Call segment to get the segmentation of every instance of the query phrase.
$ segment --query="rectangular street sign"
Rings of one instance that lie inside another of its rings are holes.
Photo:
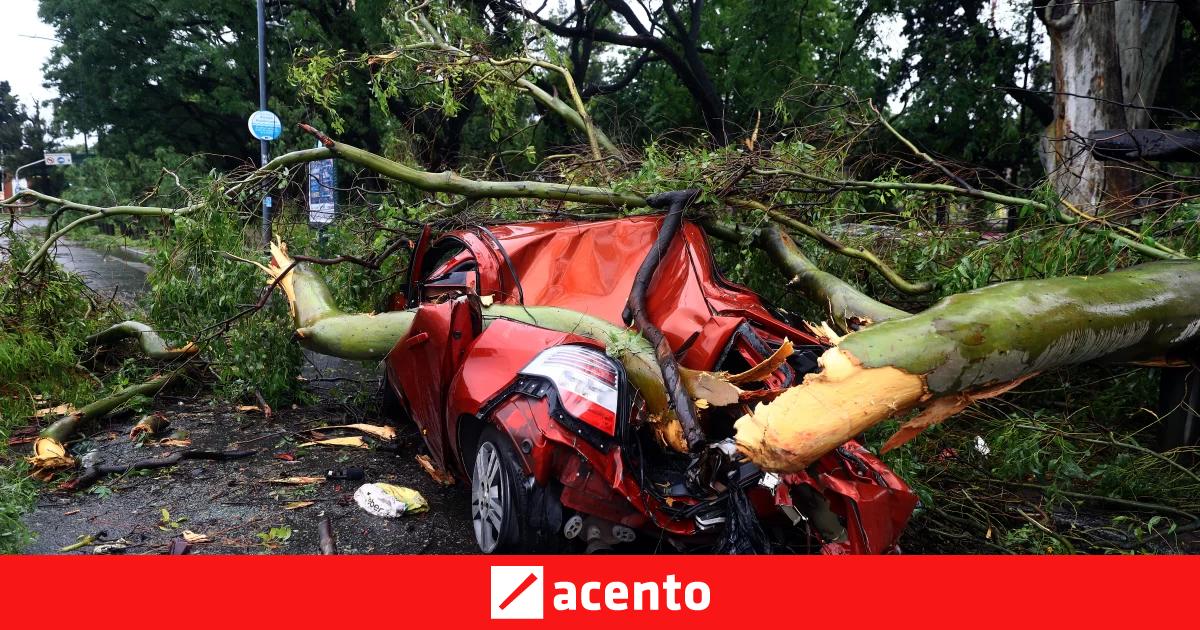
[[[47,166],[61,166],[72,165],[72,154],[68,153],[44,153],[44,161]]]
[[[315,225],[326,225],[333,221],[336,208],[336,177],[334,159],[313,161],[308,164],[309,214],[309,223]]]

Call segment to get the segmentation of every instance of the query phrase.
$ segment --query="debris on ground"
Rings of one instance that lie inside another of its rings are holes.
[[[199,544],[211,542],[211,538],[205,534],[199,534],[189,530],[183,530],[180,535],[186,543],[193,544]]]
[[[353,467],[342,469],[330,469],[325,474],[325,478],[329,480],[337,480],[358,481],[365,478],[365,471],[361,468]]]
[[[124,539],[120,539],[110,543],[98,544],[93,547],[92,552],[95,555],[102,555],[123,554],[131,545]]]
[[[256,449],[224,451],[213,451],[197,449],[180,451],[160,458],[144,459],[129,464],[109,465],[94,463],[85,464],[83,472],[77,477],[60,485],[61,490],[84,490],[109,474],[124,474],[132,471],[165,468],[173,466],[185,460],[201,460],[222,461],[235,460],[250,457],[257,453]],[[44,441],[45,444],[54,445],[54,442]]]
[[[451,486],[456,482],[452,474],[435,466],[428,455],[422,454],[418,454],[415,459],[424,471],[437,483],[447,486]]]
[[[132,440],[136,440],[143,436],[151,436],[157,434],[165,429],[170,423],[164,414],[160,413],[155,413],[142,416],[134,427],[130,430],[129,437]]]
[[[316,431],[341,428],[357,430],[374,436],[380,439],[390,441],[395,439],[397,435],[396,430],[394,427],[361,423],[353,423],[355,424],[335,425],[317,427],[311,430]]]
[[[107,476],[83,491],[69,492],[47,484],[23,520],[36,537],[21,551],[34,554],[54,554],[83,535],[108,534],[92,544],[126,544],[126,549],[109,553],[162,554],[173,538],[180,538],[183,527],[212,539],[209,543],[189,544],[189,554],[274,553],[321,554],[317,523],[327,515],[338,535],[338,554],[366,554],[479,553],[471,530],[469,493],[460,487],[447,487],[434,482],[415,462],[421,439],[411,424],[398,428],[397,440],[374,449],[336,448],[298,450],[291,438],[321,424],[382,423],[370,413],[349,409],[341,402],[277,410],[272,421],[261,415],[237,415],[230,405],[199,399],[164,397],[153,402],[150,411],[162,411],[172,423],[168,433],[184,430],[197,449],[259,448],[260,455],[232,462],[187,461],[173,467]],[[180,449],[162,447],[158,441],[131,442],[126,438],[138,415],[102,420],[93,433],[67,445],[83,471],[87,462],[117,465],[167,455]],[[363,482],[325,479],[326,471],[352,468],[363,470],[366,479],[412,487],[430,502],[431,510],[388,520],[367,513],[354,502],[353,491]],[[165,531],[158,529],[161,507],[188,518],[182,528]],[[257,535],[279,525],[292,530],[289,540],[265,545]],[[267,482],[295,476],[316,477],[305,484]],[[314,502],[311,507],[283,510],[291,502]],[[93,546],[84,546],[71,553],[96,553]]]
[[[386,518],[395,518],[408,513],[419,513],[428,509],[428,504],[422,495],[415,490],[408,488],[385,483],[369,483],[361,486],[354,493],[354,499],[357,504],[370,514]]]
[[[316,440],[299,444],[298,447],[322,446],[342,446],[360,448],[366,449],[370,448],[361,436],[353,436],[351,437],[344,437]]]
[[[318,528],[319,544],[322,555],[336,555],[336,539],[333,532],[331,519],[326,515],[322,514],[322,518],[318,523]]]
[[[60,552],[67,552],[74,551],[93,544],[99,539],[103,537],[95,534],[78,535],[76,542],[72,544],[64,546],[59,549]]]
[[[287,485],[294,485],[298,486],[322,483],[325,481],[325,477],[311,476],[293,476],[291,477],[280,478],[265,480],[268,483]]]

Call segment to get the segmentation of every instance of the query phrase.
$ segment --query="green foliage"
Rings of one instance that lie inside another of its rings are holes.
[[[196,214],[176,219],[169,235],[159,242],[157,250],[147,262],[153,267],[149,279],[150,289],[143,299],[147,317],[175,345],[194,339],[204,341],[203,352],[217,378],[216,394],[227,399],[243,398],[258,390],[272,405],[290,402],[300,396],[298,380],[301,361],[300,349],[290,338],[292,328],[286,304],[280,299],[272,300],[257,314],[232,321],[226,334],[218,335],[223,329],[213,327],[235,316],[257,302],[265,284],[262,272],[250,265],[224,258],[222,252],[261,261],[263,254],[247,245],[246,234],[258,228],[241,217],[215,193],[205,209]]]
[[[92,323],[88,317],[103,318],[108,314],[99,312],[79,278],[54,267],[36,277],[17,282],[16,272],[29,258],[31,251],[28,242],[10,231],[0,234],[4,250],[0,258],[0,553],[15,553],[30,537],[19,519],[35,497],[23,458],[6,446],[12,430],[26,425],[36,409],[66,403],[78,406],[90,401],[95,394],[95,383],[79,362]]]
[[[65,194],[73,201],[84,204],[106,206],[123,204],[171,207],[185,197],[188,190],[202,183],[208,169],[197,159],[188,157],[168,148],[158,147],[149,155],[130,154],[122,158],[96,156],[81,160],[64,171],[67,185]]]
[[[286,526],[278,526],[270,528],[267,532],[261,532],[256,534],[264,548],[268,550],[272,550],[287,542],[291,537],[293,532],[291,528]]]
[[[245,118],[257,108],[257,32],[255,3],[238,0],[160,0],[149,6],[140,0],[40,0],[39,15],[55,29],[57,44],[46,67],[46,79],[59,94],[55,117],[66,129],[99,135],[97,149],[102,155],[121,158],[129,154],[152,155],[159,147],[172,147],[185,154],[204,154],[225,167],[258,155],[258,143],[247,132]],[[315,47],[367,51],[378,41],[380,12],[388,3],[383,0],[359,0],[352,8],[344,3],[269,3],[268,17],[269,105],[285,122],[285,134],[272,150],[309,145],[308,138],[291,133],[295,122],[310,119],[284,78],[294,50]],[[371,136],[366,107],[358,109],[364,119],[347,127],[348,138],[359,139]],[[353,109],[354,100],[343,103]]]

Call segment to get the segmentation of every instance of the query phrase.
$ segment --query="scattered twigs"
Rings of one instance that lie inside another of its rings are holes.
[[[704,435],[701,429],[695,404],[683,384],[677,359],[664,334],[651,320],[647,311],[646,295],[656,270],[682,224],[683,210],[700,194],[697,188],[654,195],[646,199],[651,207],[670,206],[656,239],[637,272],[623,316],[626,324],[636,323],[638,330],[654,347],[666,390],[683,431],[683,435],[689,450],[696,451],[703,445]]]
[[[148,207],[121,205],[105,207],[82,204],[51,196],[26,188],[13,196],[0,202],[0,206],[8,206],[23,199],[32,199],[45,204],[58,205],[60,210],[67,209],[84,211],[88,213],[54,232],[48,234],[21,271],[22,275],[28,275],[43,261],[54,243],[75,228],[90,222],[113,216],[154,216],[165,217],[185,215],[201,208],[203,204],[193,204],[179,208]]]
[[[645,197],[631,193],[620,192],[607,188],[535,181],[485,181],[466,178],[449,171],[433,173],[413,168],[359,148],[336,141],[307,124],[300,124],[301,128],[318,139],[336,156],[390,178],[410,185],[424,191],[462,195],[469,198],[532,198],[593,204],[608,207],[643,207],[647,206]]]
[[[1191,258],[1184,254],[1165,247],[1153,239],[1139,234],[1136,240],[1114,230],[1106,222],[1094,217],[1089,221],[1084,221],[1068,212],[1039,201],[970,188],[939,184],[911,182],[887,182],[856,180],[840,180],[823,177],[793,169],[775,168],[771,169],[754,169],[755,174],[766,176],[785,174],[848,191],[868,189],[873,190],[908,190],[952,195],[989,201],[1003,205],[1019,207],[1026,206],[1046,213],[1060,223],[1078,227],[1083,230],[1105,236],[1120,244],[1151,258],[1164,260]]]
[[[869,102],[869,106],[876,115],[878,120],[892,135],[909,149],[913,153],[941,171],[948,177],[965,189],[970,190],[976,190],[973,186],[956,174],[951,171],[940,162],[918,148],[910,141],[896,130],[873,104]]]
[[[296,262],[306,262],[325,266],[346,263],[351,263],[372,270],[379,270],[385,260],[400,249],[412,245],[412,240],[401,238],[395,240],[385,250],[366,258],[343,254],[332,258],[320,258],[298,255],[293,257]]]
[[[833,324],[843,331],[850,331],[872,323],[905,317],[910,314],[875,300],[858,290],[842,279],[818,268],[777,225],[767,224],[763,228],[750,231],[755,243],[767,254],[783,274],[791,277],[787,286],[797,288],[806,297],[816,303],[824,306]],[[706,221],[705,228],[708,233],[727,241],[740,242],[743,231],[739,226],[726,226],[713,221]]]
[[[601,159],[600,146],[611,155],[619,158],[621,153],[614,143],[599,129],[595,126],[570,73],[566,68],[541,60],[526,58],[519,58],[499,60],[475,56],[451,44],[442,37],[421,11],[421,7],[416,7],[406,12],[405,19],[425,41],[408,49],[434,49],[460,58],[481,61],[495,68],[504,82],[513,85],[530,95],[533,99],[564,119],[567,123],[584,133],[587,137],[595,159]],[[529,68],[534,66],[540,67],[558,73],[563,76],[572,99],[574,107],[524,77]],[[526,71],[507,71],[506,66],[525,65]],[[383,55],[376,59],[384,59]]]
[[[1065,490],[1037,484],[1005,481],[997,481],[1006,486],[1037,490],[1050,495],[1059,495],[1079,500],[1103,503],[1144,511],[1163,513],[1186,519],[1186,524],[1180,526],[1175,529],[1175,533],[1183,533],[1200,529],[1200,516],[1191,513],[1174,507],[1158,504]]]
[[[1113,223],[1103,218],[1086,213],[1070,202],[1065,199],[1061,199],[1061,204],[1081,220],[1090,223],[1097,223],[1144,243],[1159,249],[1178,258],[1188,258],[1186,254],[1166,246],[1149,236],[1141,234],[1124,226]]]
[[[252,456],[257,453],[257,449],[218,451],[191,449],[172,454],[165,457],[140,460],[128,464],[116,465],[95,464],[86,468],[79,476],[61,485],[63,490],[76,491],[86,489],[104,477],[111,474],[123,474],[136,470],[158,469],[173,466],[185,460],[198,460],[227,461],[241,459]]]
[[[322,517],[318,524],[319,544],[322,555],[337,555],[336,544],[336,540],[332,526],[331,519],[327,515]]]
[[[1093,438],[1071,433],[1064,432],[1056,429],[1025,424],[1021,424],[1016,426],[1018,428],[1055,434],[1073,440],[1105,446],[1112,446],[1132,450],[1157,459],[1180,471],[1200,484],[1200,477],[1197,473],[1164,454],[1134,443],[1120,441],[1110,435],[1110,439],[1106,440]]]
[[[737,198],[727,198],[726,203],[734,207],[750,208],[764,212],[773,221],[801,233],[814,240],[829,251],[866,262],[876,269],[890,283],[899,290],[907,294],[916,295],[927,293],[933,289],[934,285],[928,282],[910,282],[871,252],[866,250],[849,247],[819,230],[765,204],[757,201]]]

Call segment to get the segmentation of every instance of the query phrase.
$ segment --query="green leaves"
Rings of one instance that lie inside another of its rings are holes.
[[[271,527],[267,532],[261,532],[256,534],[264,548],[270,550],[275,549],[290,540],[293,532],[291,528],[286,526]]]

